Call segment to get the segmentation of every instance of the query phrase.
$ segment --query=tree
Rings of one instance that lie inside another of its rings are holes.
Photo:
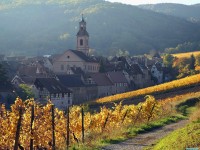
[[[193,70],[195,69],[195,58],[193,54],[192,54],[190,58],[190,69]]]
[[[4,65],[0,64],[0,83],[2,84],[6,84],[8,81],[8,79],[6,71],[3,66]]]
[[[105,67],[102,59],[100,62],[100,65],[99,72],[104,73],[105,71]]]
[[[31,87],[25,84],[20,84],[19,87],[18,91],[17,92],[17,93],[21,99],[26,100],[27,99],[34,98],[34,95]]]
[[[125,56],[129,56],[129,52],[126,50],[118,49],[116,53],[117,58],[118,57]]]
[[[195,66],[200,66],[200,54],[196,56],[195,59]]]
[[[171,68],[172,68],[173,63],[174,59],[173,55],[169,54],[165,54],[163,58],[163,62],[166,67]]]

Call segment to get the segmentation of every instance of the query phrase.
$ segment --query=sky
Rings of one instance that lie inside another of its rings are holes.
[[[122,3],[135,5],[144,4],[149,4],[164,3],[175,3],[186,4],[188,5],[200,3],[200,0],[108,0],[106,1],[114,2],[118,2]]]

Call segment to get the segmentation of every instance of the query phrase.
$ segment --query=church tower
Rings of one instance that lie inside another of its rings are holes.
[[[82,19],[80,23],[79,21],[79,30],[77,34],[77,50],[82,52],[86,54],[88,57],[89,53],[89,35],[86,29],[86,23],[82,14]]]

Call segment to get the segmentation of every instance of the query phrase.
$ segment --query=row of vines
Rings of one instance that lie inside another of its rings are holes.
[[[191,76],[176,80],[166,83],[150,87],[129,92],[115,95],[102,98],[101,98],[95,101],[99,103],[110,102],[117,101],[119,100],[131,98],[139,96],[148,95],[154,93],[166,92],[172,90],[176,90],[187,87],[195,86],[199,86],[200,84],[200,74],[195,75]]]
[[[46,105],[42,106],[38,104],[33,100],[27,100],[23,102],[21,99],[17,98],[15,102],[16,103],[11,106],[11,110],[6,110],[4,105],[0,105],[0,149],[17,149],[18,147],[22,147],[25,149],[49,149],[47,150],[56,149],[66,149],[68,146],[79,143],[91,144],[92,140],[105,133],[110,134],[117,130],[125,126],[134,125],[143,123],[147,123],[152,120],[159,118],[169,113],[169,108],[167,108],[166,103],[157,102],[153,96],[146,96],[146,101],[137,105],[122,105],[122,103],[117,104],[112,108],[102,107],[99,113],[91,113],[85,110],[80,106],[74,106],[69,108],[67,112],[56,109],[50,102]]]

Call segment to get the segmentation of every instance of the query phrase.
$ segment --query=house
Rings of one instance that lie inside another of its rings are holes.
[[[25,84],[25,81],[22,80],[22,77],[21,79],[19,75],[15,75],[11,82],[13,86],[14,85],[16,87],[17,87],[21,84]]]
[[[134,89],[142,88],[144,85],[144,81],[145,75],[139,65],[140,64],[132,64],[130,68],[130,70],[129,68],[127,72],[129,75],[129,77],[131,88]]]
[[[99,72],[99,68],[100,66],[98,62],[95,58],[89,55],[89,35],[86,29],[86,23],[83,17],[82,18],[81,22],[79,22],[79,30],[77,34],[77,50],[72,50],[70,49],[66,51],[61,55],[53,59],[53,69],[54,73],[59,74],[71,74],[71,68],[80,68],[86,73],[94,73]]]
[[[154,64],[151,69],[151,72],[154,82],[157,84],[163,83],[163,77],[164,79],[163,75],[164,77],[163,71],[163,67],[162,63],[158,62]]]
[[[54,75],[48,68],[44,67],[41,63],[37,61],[35,63],[34,61],[32,62],[30,64],[30,62],[26,64],[22,64],[18,69],[15,74],[15,75],[12,79],[12,85],[13,83],[16,87],[17,86],[22,83],[25,84],[29,85],[33,85],[35,81],[36,78],[47,78],[54,77]]]
[[[59,74],[71,74],[71,68],[80,68],[85,72],[87,73],[88,72],[92,73],[99,72],[99,63],[97,61],[90,57],[86,55],[82,52],[77,50],[67,50],[59,57],[55,60],[54,59],[53,65],[53,69],[54,73]]]
[[[107,73],[94,73],[89,75],[91,76],[91,77],[94,82],[97,86],[98,90],[98,95],[97,93],[98,98],[108,96],[113,94],[113,90],[112,90],[114,85],[111,81],[106,74]]]
[[[65,110],[68,106],[72,105],[72,91],[67,88],[60,83],[59,81],[54,78],[36,78],[35,82],[34,83],[36,89],[36,93],[35,94],[38,101],[42,103],[48,100],[52,101],[52,102],[57,108]]]
[[[148,87],[154,85],[154,83],[152,79],[151,73],[147,66],[144,64],[139,64],[140,67],[143,73],[143,88],[146,87]]]
[[[73,104],[80,104],[89,100],[91,100],[97,98],[97,86],[94,84],[93,83],[87,84],[86,81],[82,75],[70,74],[72,75],[57,75],[58,80],[66,87],[68,87],[73,93]]]
[[[112,94],[116,94],[121,93],[128,91],[128,82],[125,76],[122,71],[119,71],[115,72],[108,72],[106,73],[109,79],[113,84],[114,85],[112,89]]]

